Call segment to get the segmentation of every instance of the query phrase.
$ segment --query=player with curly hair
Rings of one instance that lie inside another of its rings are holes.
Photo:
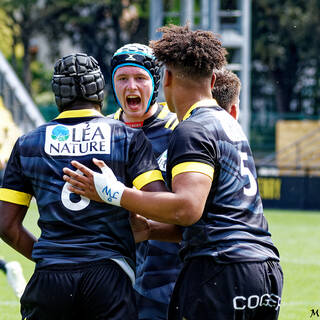
[[[66,167],[64,179],[73,185],[69,190],[96,200],[111,203],[102,191],[106,186],[114,191],[123,190],[120,202],[121,206],[150,219],[181,226],[182,234],[182,248],[179,255],[185,263],[178,277],[170,303],[168,320],[244,319],[269,320],[278,319],[283,281],[282,271],[279,262],[279,254],[271,239],[258,188],[255,166],[249,143],[236,119],[218,105],[212,97],[212,90],[215,80],[214,70],[224,68],[226,51],[217,37],[210,32],[199,30],[193,31],[187,26],[167,26],[158,30],[163,33],[161,39],[150,43],[156,56],[165,66],[163,84],[166,100],[170,109],[176,112],[180,123],[173,132],[168,147],[166,180],[171,192],[144,192],[123,186],[114,185],[117,180],[111,170],[101,161],[93,162],[106,173],[99,175],[78,162],[73,162],[74,166],[82,172],[84,177]],[[153,231],[153,223],[149,220],[149,231]]]
[[[221,42],[217,35],[213,34],[212,32],[201,30],[191,31],[188,26],[181,27],[175,25],[171,25],[160,28],[158,31],[163,33],[162,38],[157,41],[150,41],[150,47],[152,48],[157,59],[166,66],[171,66],[175,68],[177,75],[180,79],[193,79],[197,82],[197,79],[211,78],[214,69],[220,70],[219,69],[226,65],[226,57],[227,53],[226,49],[222,47]]]

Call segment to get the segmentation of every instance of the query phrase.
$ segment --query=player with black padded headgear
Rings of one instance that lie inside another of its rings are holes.
[[[137,43],[131,43],[133,44],[128,44],[118,49],[114,54],[111,61],[111,79],[113,90],[114,95],[117,102],[122,109],[122,107],[115,91],[114,87],[114,76],[116,71],[120,68],[126,66],[132,66],[139,67],[145,70],[149,75],[152,81],[153,86],[151,95],[145,112],[148,112],[149,108],[155,103],[157,98],[160,82],[160,67],[155,57],[151,48],[145,45]]]
[[[89,319],[138,320],[138,314],[133,286],[135,279],[135,244],[129,219],[130,215],[127,210],[110,206],[77,196],[68,189],[68,185],[62,180],[63,168],[71,165],[72,160],[79,159],[86,165],[92,164],[92,158],[97,157],[109,162],[123,180],[139,189],[144,188],[154,188],[163,184],[163,179],[154,156],[152,147],[142,131],[133,129],[118,121],[105,117],[101,113],[104,81],[97,63],[92,57],[77,53],[59,59],[55,65],[52,86],[61,112],[57,117],[26,134],[18,138],[7,164],[0,193],[0,237],[15,249],[35,263],[34,273],[21,298],[21,319],[62,320]],[[41,233],[39,239],[22,226],[30,201],[34,197],[37,203]],[[118,195],[112,193],[111,197],[116,201]],[[16,238],[23,239],[17,243]]]
[[[56,104],[57,104],[60,112],[67,106],[77,99],[82,99],[97,103],[102,106],[104,95],[104,91],[105,81],[97,61],[94,58],[83,53],[78,53],[63,57],[57,61],[54,67],[54,72],[52,80],[52,89],[55,95]]]

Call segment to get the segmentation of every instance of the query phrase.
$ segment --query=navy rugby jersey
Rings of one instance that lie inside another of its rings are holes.
[[[62,179],[64,167],[75,168],[70,164],[70,160],[76,160],[96,171],[100,170],[92,162],[93,157],[102,160],[111,167],[118,179],[127,186],[134,186],[139,189],[150,182],[163,179],[151,147],[143,132],[128,127],[114,120],[105,118],[98,112],[94,110],[81,110],[65,111],[52,121],[19,138],[16,143],[7,166],[2,187],[0,191],[0,200],[28,206],[32,195],[36,198],[40,216],[38,223],[41,229],[41,235],[33,249],[32,257],[40,268],[56,264],[77,263],[110,259],[121,261],[135,271],[135,244],[129,221],[129,212],[122,208],[96,202],[70,192],[67,188],[68,184]]]
[[[158,159],[162,153],[167,150],[168,142],[171,133],[175,128],[179,124],[175,113],[170,112],[168,108],[166,103],[158,103],[158,108],[156,112],[152,116],[147,119],[143,121],[143,125],[141,127],[150,142],[151,142],[154,154]],[[118,109],[116,113],[106,116],[124,122],[122,117],[123,113],[122,109]],[[164,174],[166,170],[162,170]]]
[[[137,277],[135,285],[135,289],[142,295],[156,301],[164,304],[168,304],[177,276],[181,268],[181,262],[178,256],[178,253],[181,247],[179,244],[152,240],[137,244]],[[170,112],[166,103],[160,103],[157,110],[154,115],[144,121],[141,128],[151,143],[155,155],[158,160],[159,166],[164,176],[166,171],[166,161],[167,149],[169,138],[174,128],[179,124],[175,113]],[[157,304],[157,310],[153,310],[151,305],[153,319],[158,319],[166,318],[166,306],[162,312],[161,305]],[[122,116],[123,112],[120,108],[117,112],[107,117],[111,117],[123,121]],[[151,316],[143,310],[139,310],[141,318]]]
[[[279,260],[279,255],[271,240],[266,219],[263,214],[263,208],[261,198],[259,194],[255,166],[249,144],[238,122],[228,113],[217,105],[216,100],[203,100],[193,105],[176,128],[171,137],[168,149],[167,172],[168,184],[171,188],[171,182],[175,175],[185,172],[199,172],[207,175],[213,179],[211,188],[202,217],[197,223],[183,228],[183,236],[181,257],[185,260],[195,256],[209,255],[214,257],[216,262],[223,263],[253,261],[264,261],[270,259]]]

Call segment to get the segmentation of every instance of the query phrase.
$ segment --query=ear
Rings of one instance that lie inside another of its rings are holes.
[[[211,91],[213,89],[216,78],[215,74],[213,72],[211,80]]]
[[[170,86],[172,81],[172,75],[171,71],[166,68],[165,68],[164,72],[163,85],[165,87]]]
[[[230,112],[229,112],[234,119],[237,120],[238,118],[238,110],[237,105],[233,104],[230,109]]]

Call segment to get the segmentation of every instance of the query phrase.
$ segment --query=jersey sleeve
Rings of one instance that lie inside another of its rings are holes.
[[[144,186],[154,181],[163,180],[163,178],[157,162],[153,152],[152,145],[146,137],[142,130],[139,130],[132,140],[130,146],[129,151],[130,163],[128,168],[128,172],[133,181],[133,185],[138,189],[140,189]]]
[[[187,172],[199,172],[204,174],[213,179],[215,166],[217,165],[217,148],[215,143],[211,137],[209,132],[202,126],[199,123],[191,121],[183,121],[173,132],[169,143],[168,152],[167,175],[171,181],[177,174]]]
[[[2,186],[0,189],[0,200],[26,206],[28,207],[33,194],[32,187],[23,173],[23,171],[20,160],[19,138],[15,144],[8,162],[6,168],[3,180]]]

